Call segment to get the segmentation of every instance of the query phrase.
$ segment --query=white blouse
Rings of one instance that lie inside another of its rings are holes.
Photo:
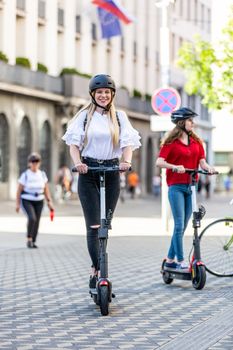
[[[79,115],[69,126],[65,134],[62,138],[66,143],[68,145],[76,145],[82,153],[82,156],[103,160],[117,158],[121,158],[124,147],[131,146],[133,151],[141,146],[139,133],[133,128],[125,112],[121,111],[117,112],[120,124],[120,132],[119,145],[114,148],[113,146],[109,123],[109,119],[107,115],[103,114],[103,115],[95,111],[93,115],[87,131],[87,143],[84,144],[85,133],[84,128],[84,121],[88,112],[83,110]]]
[[[24,191],[28,193],[21,194],[21,198],[34,201],[39,201],[44,199],[44,193],[45,185],[48,181],[48,179],[44,171],[42,171],[39,169],[35,172],[34,172],[29,169],[26,170],[26,171],[22,173],[18,181],[20,184],[24,186]]]

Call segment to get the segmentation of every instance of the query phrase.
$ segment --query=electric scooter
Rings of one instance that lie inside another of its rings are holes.
[[[100,166],[94,167],[88,166],[88,171],[98,172],[100,181],[100,226],[98,229],[99,247],[100,247],[99,251],[100,273],[97,280],[96,287],[89,290],[89,292],[94,301],[100,308],[101,314],[106,317],[109,313],[109,304],[115,296],[112,292],[112,283],[108,277],[108,255],[106,250],[107,246],[108,235],[108,231],[111,227],[112,212],[110,209],[106,216],[105,184],[105,172],[119,171],[119,166],[117,165],[109,167],[104,166],[100,162]],[[76,168],[73,168],[72,171],[77,172]]]
[[[174,279],[187,280],[191,280],[192,284],[195,289],[200,290],[204,288],[206,281],[206,271],[204,263],[201,259],[200,240],[198,233],[198,230],[201,226],[201,221],[204,216],[206,212],[205,208],[201,205],[197,206],[196,194],[197,174],[201,174],[208,175],[218,174],[217,172],[211,173],[202,170],[192,169],[185,169],[185,172],[189,173],[191,179],[190,183],[191,185],[192,207],[192,211],[193,243],[193,254],[190,260],[188,269],[178,269],[166,267],[165,266],[166,259],[164,259],[162,263],[161,272],[163,280],[166,284],[171,284]]]

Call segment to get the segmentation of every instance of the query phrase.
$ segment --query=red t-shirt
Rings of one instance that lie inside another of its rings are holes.
[[[190,138],[190,144],[186,145],[179,140],[178,139],[169,144],[166,144],[162,146],[159,153],[159,157],[164,158],[166,162],[176,165],[183,165],[185,168],[196,169],[199,167],[199,163],[201,159],[205,159],[205,154],[203,146],[198,142],[191,137]],[[186,173],[181,174],[174,172],[170,169],[166,169],[167,182],[168,186],[175,184],[190,184],[190,174]]]

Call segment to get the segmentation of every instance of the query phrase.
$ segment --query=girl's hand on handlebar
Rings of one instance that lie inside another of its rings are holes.
[[[185,169],[183,165],[175,165],[172,169],[173,172],[181,173],[185,173]]]
[[[210,167],[208,167],[205,169],[204,170],[211,174],[216,173],[216,171],[214,167],[208,166]]]
[[[131,164],[127,162],[121,162],[119,165],[119,170],[123,172],[126,171],[127,171],[131,168]]]
[[[77,164],[76,163],[75,167],[80,174],[86,174],[88,171],[88,167],[85,163],[81,163],[81,162]]]

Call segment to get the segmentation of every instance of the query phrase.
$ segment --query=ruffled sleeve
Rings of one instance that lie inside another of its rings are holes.
[[[121,149],[125,147],[130,146],[132,147],[132,150],[134,150],[140,147],[141,145],[140,138],[141,140],[141,138],[137,130],[133,128],[125,112],[121,111],[117,113],[119,114],[118,115],[120,123],[120,147]]]
[[[62,140],[66,142],[67,145],[74,145],[78,146],[79,149],[82,149],[84,144],[85,133],[84,126],[84,122],[86,115],[86,111],[84,111],[82,112],[74,118],[74,119],[68,126],[66,133],[63,135]]]

